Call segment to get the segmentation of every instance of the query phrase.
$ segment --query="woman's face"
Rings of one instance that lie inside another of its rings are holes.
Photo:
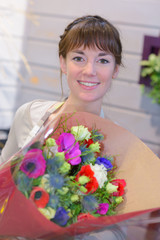
[[[67,54],[66,59],[60,56],[61,69],[64,74],[66,74],[68,83],[70,90],[70,95],[74,101],[80,101],[86,101],[84,102],[98,101],[102,102],[103,97],[109,88],[111,83],[112,79],[116,77],[118,73],[119,66],[115,64],[115,59],[113,55],[104,51],[99,50],[97,47],[93,48],[87,48],[79,47],[81,48],[74,49]]]

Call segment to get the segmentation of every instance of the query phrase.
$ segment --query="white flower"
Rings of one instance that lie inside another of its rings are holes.
[[[94,177],[96,178],[100,188],[102,188],[104,184],[107,180],[107,170],[102,163],[100,166],[99,164],[95,164],[95,165],[90,164],[90,166],[92,170],[94,173]]]
[[[50,152],[48,154],[49,156],[47,157],[52,157],[54,155],[56,155],[54,154],[58,152],[58,146],[56,145],[54,146],[53,146],[49,148]],[[52,154],[53,154],[53,155],[52,156]]]
[[[74,126],[71,128],[71,132],[74,136],[76,140],[77,141],[88,140],[90,138],[91,134],[88,130],[89,129],[81,125],[79,126]]]
[[[49,193],[50,193],[51,189],[49,181],[49,174],[46,174],[42,176],[41,181],[39,187],[40,187],[44,189]]]

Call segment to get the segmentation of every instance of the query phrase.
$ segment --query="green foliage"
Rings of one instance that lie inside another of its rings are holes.
[[[91,137],[94,142],[103,140],[104,138],[103,134],[100,133],[97,129],[93,129],[91,132],[92,136]]]
[[[151,87],[152,87],[148,94],[153,100],[154,103],[156,103],[160,104],[160,55],[150,54],[148,60],[141,61],[141,66],[143,66],[143,68],[141,72],[141,76],[144,77],[149,76],[151,80]],[[143,88],[143,93],[144,91],[144,86]]]

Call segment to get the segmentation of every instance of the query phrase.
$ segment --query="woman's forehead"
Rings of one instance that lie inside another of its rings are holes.
[[[76,53],[80,53],[91,52],[95,52],[99,54],[100,56],[107,55],[105,54],[110,55],[112,54],[107,50],[101,49],[96,46],[97,45],[91,46],[87,46],[81,45],[83,46],[73,48],[73,49],[68,52]]]

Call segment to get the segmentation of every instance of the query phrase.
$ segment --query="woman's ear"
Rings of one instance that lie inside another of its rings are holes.
[[[65,75],[67,73],[66,68],[66,59],[62,57],[64,56],[60,55],[60,59],[59,57],[60,60],[60,64],[61,70]]]
[[[116,64],[113,75],[112,76],[113,79],[117,77],[119,72],[119,67],[121,67],[117,64]]]

